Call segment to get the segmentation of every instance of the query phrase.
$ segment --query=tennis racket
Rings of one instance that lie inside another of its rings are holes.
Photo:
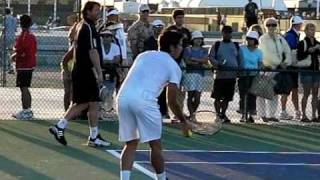
[[[195,133],[197,133],[203,135],[212,135],[218,133],[222,128],[222,119],[221,121],[218,117],[217,119],[216,116],[215,112],[208,110],[201,110],[194,113],[194,115],[195,121],[190,121],[192,127],[192,131]]]

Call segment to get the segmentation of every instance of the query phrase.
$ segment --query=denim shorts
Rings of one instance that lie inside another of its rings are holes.
[[[300,78],[301,84],[312,84],[319,83],[320,81],[320,74],[309,73],[307,72],[303,72],[300,74]]]

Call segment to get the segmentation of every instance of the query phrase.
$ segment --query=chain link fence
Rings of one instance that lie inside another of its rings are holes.
[[[45,4],[33,5],[30,10],[34,23],[32,30],[36,37],[38,42],[38,48],[37,67],[33,74],[31,91],[32,97],[32,108],[35,119],[59,119],[64,113],[64,104],[63,99],[64,92],[61,74],[60,62],[64,54],[67,50],[69,46],[68,41],[68,29],[71,24],[66,20],[71,16],[77,16],[76,12],[78,5],[71,1],[65,1],[57,5],[57,10],[56,17],[63,17],[59,22],[55,22],[48,23],[49,16],[53,16],[53,4]],[[1,75],[0,102],[1,106],[0,111],[0,120],[7,120],[12,119],[11,115],[21,110],[20,90],[15,87],[16,74],[11,72],[6,67],[12,48],[8,44],[4,35],[2,33],[1,38]],[[214,81],[215,73],[210,69],[206,69],[201,81],[202,92],[199,106],[196,110],[206,110],[215,111],[214,99],[211,97],[214,85]],[[240,105],[239,78],[235,82],[235,91],[232,102],[230,101],[226,114],[231,120],[231,122],[239,122],[243,114],[248,114],[247,107],[241,113]],[[26,13],[29,13],[24,4],[21,5],[20,1],[14,1],[11,5],[14,16]],[[298,120],[280,120],[278,123],[303,125],[308,124],[320,124],[318,123],[305,123]],[[188,102],[188,92],[183,91],[184,113],[189,117]],[[294,115],[295,111],[289,96],[287,107],[288,114]],[[255,123],[267,123],[260,120],[259,115],[256,113],[257,107],[254,112],[249,112],[254,115]],[[308,99],[307,106],[307,116],[311,118],[311,98]],[[276,111],[275,117],[279,118],[279,114],[281,109],[279,98],[277,107],[274,107]],[[301,84],[299,87],[299,104],[300,106],[303,91]],[[190,78],[183,82],[188,84],[199,83]],[[248,87],[244,94],[244,98],[248,98]],[[210,121],[216,117],[211,117],[207,119],[198,121]],[[8,4],[2,3],[1,8],[7,7]],[[20,33],[20,29],[17,25],[17,31],[16,35]],[[116,118],[116,114],[111,114],[110,118]],[[111,107],[112,97],[107,106]],[[1,30],[3,30],[4,26],[2,21]],[[173,118],[173,114],[169,115]],[[274,122],[266,122],[273,124]]]

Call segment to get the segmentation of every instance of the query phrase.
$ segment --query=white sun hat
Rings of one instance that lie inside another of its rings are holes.
[[[254,31],[249,31],[248,33],[247,31],[246,37],[248,38],[252,38],[258,40],[259,40],[259,36],[258,32]]]
[[[191,38],[192,40],[198,38],[204,38],[204,37],[201,31],[194,31],[193,33],[192,31]]]

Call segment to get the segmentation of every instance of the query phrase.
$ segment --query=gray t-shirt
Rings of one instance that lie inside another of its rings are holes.
[[[232,69],[234,70],[232,71],[227,71],[217,70],[216,75],[216,79],[233,79],[237,77],[237,73],[234,69],[238,69],[240,64],[240,62],[239,47],[233,42],[225,42],[221,41],[219,47],[215,53],[216,50],[215,45],[217,44],[212,45],[211,50],[210,48],[209,58],[212,64],[218,66],[218,69]]]

